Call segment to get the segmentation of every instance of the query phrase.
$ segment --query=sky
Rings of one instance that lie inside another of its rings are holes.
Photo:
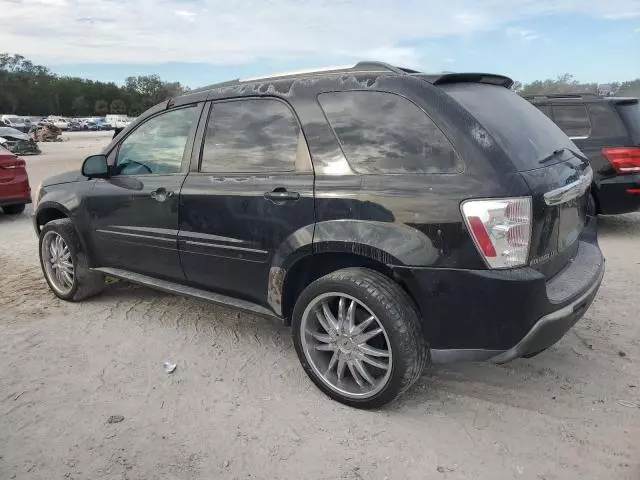
[[[195,88],[225,80],[317,67],[355,64],[358,60],[377,60],[429,72],[466,71],[500,73],[525,82],[571,73],[580,81],[603,83],[640,78],[640,0],[102,0],[0,0],[0,52],[18,53],[58,73],[120,83],[128,76],[152,74]]]

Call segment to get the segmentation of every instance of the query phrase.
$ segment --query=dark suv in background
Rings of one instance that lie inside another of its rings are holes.
[[[592,94],[565,94],[557,95],[529,96],[525,97],[556,123],[588,157],[594,172],[593,197],[591,208],[595,213],[608,214],[616,214],[632,212],[640,209],[640,106],[638,98],[610,97],[603,97]]]
[[[155,106],[120,133],[102,152],[86,159],[81,170],[49,179],[38,192],[35,221],[44,276],[57,297],[76,302],[102,290],[105,275],[278,318],[293,326],[293,341],[300,360],[311,380],[330,397],[364,409],[385,404],[414,383],[428,362],[482,361],[506,362],[521,356],[532,356],[554,344],[583,315],[594,298],[604,274],[604,261],[596,240],[595,220],[586,214],[593,171],[568,137],[535,107],[509,90],[513,81],[500,75],[476,74],[429,75],[376,62],[362,62],[351,68],[231,82],[198,90]]]

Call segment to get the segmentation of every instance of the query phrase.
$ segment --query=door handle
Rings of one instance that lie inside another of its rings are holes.
[[[300,192],[290,192],[283,188],[277,188],[272,191],[264,193],[264,197],[269,200],[277,203],[288,201],[297,201],[300,197]]]
[[[156,190],[150,193],[150,197],[159,202],[163,202],[169,198],[173,197],[175,192],[171,191],[167,191],[165,188],[161,187]]]

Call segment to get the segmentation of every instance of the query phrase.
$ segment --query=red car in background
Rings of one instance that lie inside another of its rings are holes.
[[[31,203],[31,190],[29,184],[26,168],[26,162],[22,159],[0,146],[0,206],[6,214],[18,214],[23,212],[26,204]]]

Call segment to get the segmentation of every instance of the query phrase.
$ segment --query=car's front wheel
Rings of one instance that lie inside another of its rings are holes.
[[[66,218],[52,221],[46,224],[41,231],[39,239],[40,261],[45,278],[51,289],[59,298],[70,301],[79,301],[100,292],[104,286],[104,275],[89,269],[86,256],[83,251],[76,231],[71,220]]]
[[[25,209],[25,204],[18,204],[16,205],[9,205],[2,207],[3,210],[5,214],[13,215],[22,213]]]
[[[304,369],[316,386],[333,399],[348,405],[360,408],[376,408],[388,403],[408,388],[419,378],[428,359],[428,347],[423,335],[419,317],[411,300],[398,284],[378,272],[363,268],[348,268],[331,273],[315,281],[304,290],[296,302],[293,315],[293,334],[296,351]]]

